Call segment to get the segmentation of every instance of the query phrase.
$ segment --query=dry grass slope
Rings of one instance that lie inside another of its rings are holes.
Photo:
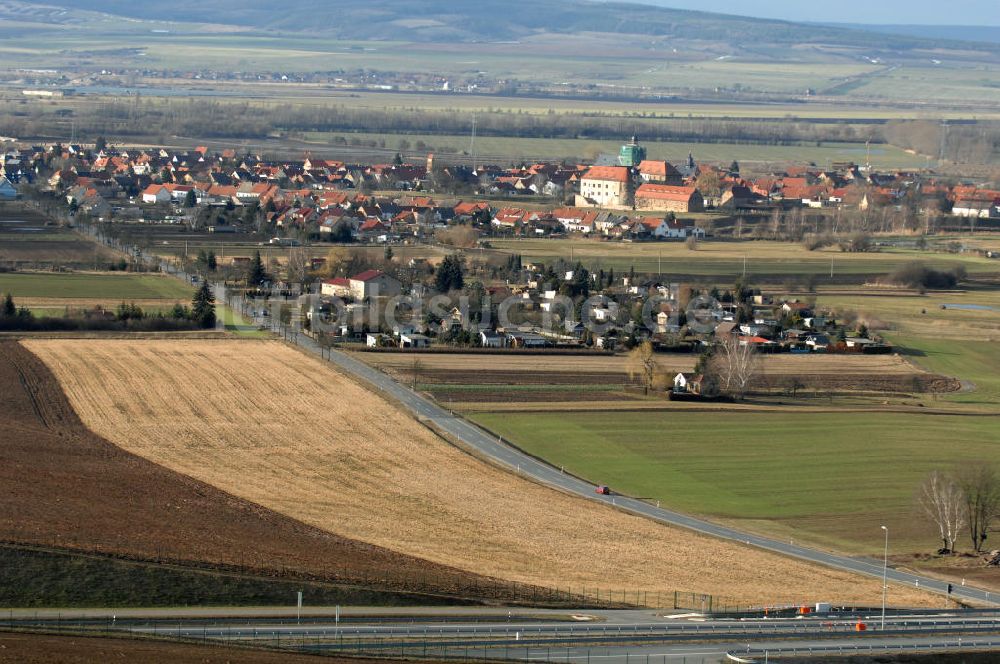
[[[25,344],[54,371],[83,421],[100,434],[134,453],[331,532],[465,569],[524,582],[563,587],[691,590],[753,601],[822,599],[868,603],[879,596],[878,581],[806,564],[653,523],[516,478],[460,452],[373,393],[323,365],[278,342],[226,341],[38,340]],[[906,588],[893,591],[896,603],[927,604],[929,598]]]

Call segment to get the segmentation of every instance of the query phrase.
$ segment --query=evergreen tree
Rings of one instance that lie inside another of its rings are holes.
[[[186,195],[184,204],[186,208],[192,208],[196,206],[197,200],[194,190],[189,190]]]
[[[10,318],[17,315],[17,309],[11,294],[7,293],[5,296],[2,307],[2,311],[0,311],[0,315],[5,318]]]
[[[216,322],[215,301],[211,289],[207,280],[203,280],[201,285],[193,298],[191,312],[191,318],[201,327],[205,329],[209,329],[214,327]]]
[[[216,271],[218,264],[216,255],[214,250],[208,252],[206,259],[206,265],[209,271]]]
[[[435,288],[440,292],[444,293],[454,290],[461,290],[464,285],[464,279],[462,263],[457,254],[446,256],[435,273]]]
[[[267,278],[259,250],[255,252],[247,278],[248,285],[255,286],[260,286]]]

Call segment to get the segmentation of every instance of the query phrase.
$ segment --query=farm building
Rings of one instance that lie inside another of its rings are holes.
[[[510,347],[517,348],[543,348],[550,345],[548,340],[544,337],[538,334],[529,332],[512,331],[507,333],[507,339]]]
[[[684,212],[699,212],[704,210],[704,200],[698,189],[692,186],[676,186],[653,184],[646,183],[640,186],[635,194],[635,206],[637,210]]]
[[[679,171],[667,161],[645,160],[639,164],[638,169],[639,176],[644,183],[651,183],[676,186],[682,185],[683,179]]]

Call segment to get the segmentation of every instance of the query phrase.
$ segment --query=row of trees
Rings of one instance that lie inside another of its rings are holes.
[[[333,132],[379,134],[405,133],[455,135],[468,133],[471,121],[468,112],[457,109],[363,109],[349,106],[275,105],[219,99],[133,99],[111,101],[98,107],[75,107],[76,123],[108,136],[188,135],[221,138],[257,136],[263,138],[273,133],[276,127],[287,132]],[[616,140],[633,132],[651,140],[780,144],[829,141],[862,142],[870,138],[881,139],[881,127],[868,124],[826,124],[790,118],[784,121],[673,117],[667,115],[623,117],[619,114],[592,112],[584,114],[557,113],[547,114],[520,113],[497,109],[477,113],[477,131],[484,136],[508,136],[546,138],[583,138]],[[10,131],[18,135],[60,134],[65,120],[57,115],[29,110],[24,114],[9,117]]]
[[[956,542],[964,530],[969,538],[973,549],[977,553],[982,551],[992,525],[1000,516],[1000,479],[994,465],[978,462],[965,465],[952,473],[936,470],[930,473],[919,488],[917,502],[922,511],[937,527],[942,544],[939,553],[946,554],[955,551]]]

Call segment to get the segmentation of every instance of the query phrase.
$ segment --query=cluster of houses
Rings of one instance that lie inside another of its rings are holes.
[[[797,207],[868,207],[898,205],[908,197],[918,197],[922,204],[965,217],[1000,218],[1000,191],[967,185],[945,185],[912,172],[878,173],[850,164],[835,164],[832,168],[790,167],[768,175],[742,178],[735,162],[727,168],[697,163],[691,155],[681,164],[647,159],[646,149],[634,138],[622,148],[614,163],[586,164],[537,163],[512,167],[435,165],[431,154],[424,165],[400,163],[361,165],[315,158],[275,161],[230,150],[211,152],[203,146],[192,150],[92,148],[56,145],[9,149],[0,160],[0,198],[15,196],[18,184],[28,183],[60,193],[74,207],[99,218],[157,218],[157,214],[205,206],[258,207],[274,229],[296,230],[319,236],[382,242],[417,235],[455,223],[471,223],[487,234],[541,236],[570,233],[628,239],[682,239],[703,233],[692,220],[676,216],[713,209],[742,214]],[[426,196],[426,192],[448,188],[443,183],[476,192],[472,201]],[[533,198],[545,198],[550,204],[519,204]],[[372,191],[396,191],[400,194],[370,195]],[[508,201],[499,204],[475,196]]]
[[[595,286],[581,307],[563,296],[563,286],[578,277],[572,269],[555,275],[528,263],[514,279],[486,286],[490,309],[487,314],[470,318],[469,311],[454,308],[439,320],[418,318],[389,326],[379,323],[386,299],[403,294],[418,297],[430,294],[426,285],[417,283],[407,290],[400,281],[379,270],[368,270],[350,277],[325,279],[320,283],[321,315],[333,313],[332,299],[345,301],[347,317],[337,323],[336,336],[355,337],[365,331],[368,348],[426,349],[433,341],[455,342],[457,330],[464,332],[462,343],[478,347],[528,349],[590,346],[611,351],[622,344],[647,337],[659,345],[675,347],[681,344],[693,350],[709,342],[733,339],[762,353],[802,353],[831,352],[886,353],[893,349],[879,339],[840,323],[827,313],[815,311],[810,304],[793,299],[776,299],[759,293],[739,302],[729,293],[719,295],[708,314],[709,326],[688,327],[679,285],[650,280],[640,281],[628,276],[606,283],[596,275],[585,275]],[[634,321],[630,312],[653,297],[656,305],[647,322]],[[366,321],[361,330],[352,321]],[[507,318],[499,320],[499,310],[503,309]]]

